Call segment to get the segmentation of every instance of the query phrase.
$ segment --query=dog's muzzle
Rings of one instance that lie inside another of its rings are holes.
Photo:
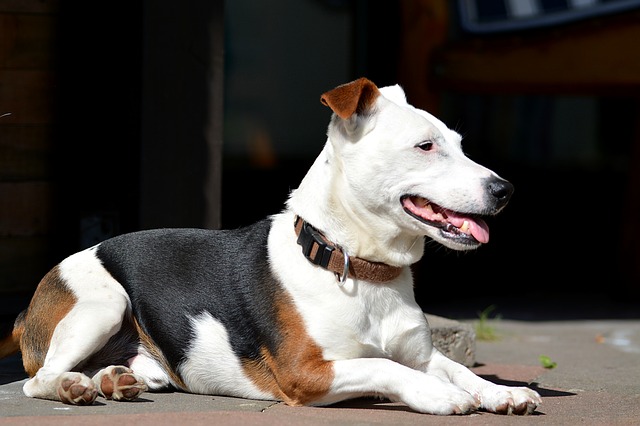
[[[474,248],[489,241],[489,229],[483,217],[497,214],[508,203],[514,190],[513,185],[507,181],[496,177],[492,177],[484,181],[484,196],[481,204],[476,211],[457,211],[443,205],[439,205],[428,199],[416,194],[408,194],[401,197],[400,201],[406,213],[423,223],[429,226],[439,229],[439,234],[443,243],[447,242],[450,247],[460,249]]]

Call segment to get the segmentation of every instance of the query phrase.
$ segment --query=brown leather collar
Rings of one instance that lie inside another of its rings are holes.
[[[343,284],[347,277],[355,279],[378,283],[388,282],[396,278],[400,275],[403,268],[377,262],[373,262],[345,254],[340,247],[329,242],[321,232],[296,215],[294,224],[296,235],[298,236],[297,243],[301,245],[304,256],[312,263],[335,273],[339,282]]]

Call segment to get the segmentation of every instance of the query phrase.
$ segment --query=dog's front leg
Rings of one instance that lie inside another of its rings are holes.
[[[427,372],[443,378],[458,386],[476,397],[480,402],[480,408],[487,411],[502,414],[517,414],[524,415],[533,413],[541,401],[540,394],[526,387],[513,387],[495,384],[478,376],[462,365],[446,357],[434,348]]]
[[[458,387],[435,376],[410,368],[388,359],[372,358],[341,360],[333,362],[334,379],[329,392],[321,401],[316,401],[320,406],[352,398],[367,396],[379,396],[404,403],[417,412],[443,415],[468,413],[478,409],[479,402],[471,395]]]

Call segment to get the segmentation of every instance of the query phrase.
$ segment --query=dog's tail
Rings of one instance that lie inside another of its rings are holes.
[[[26,309],[19,314],[14,323],[13,328],[9,327],[3,327],[0,334],[0,359],[16,354],[20,349],[20,343],[21,337],[24,331],[24,321],[26,313]]]

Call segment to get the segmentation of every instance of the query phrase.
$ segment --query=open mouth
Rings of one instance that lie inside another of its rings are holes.
[[[477,216],[453,211],[442,207],[420,196],[406,195],[401,198],[401,202],[405,211],[410,215],[422,222],[428,225],[439,228],[442,236],[447,239],[455,240],[460,243],[467,245],[477,245],[481,243],[487,243],[489,240],[489,231],[488,226],[484,220]]]

